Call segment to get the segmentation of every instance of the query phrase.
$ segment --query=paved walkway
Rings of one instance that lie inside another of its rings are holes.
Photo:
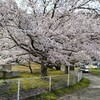
[[[64,96],[58,99],[59,100],[100,100],[100,77],[99,77],[92,75],[88,74],[84,74],[84,77],[88,78],[90,81],[91,82],[89,87],[79,91],[75,93],[68,95],[70,94],[67,94]]]

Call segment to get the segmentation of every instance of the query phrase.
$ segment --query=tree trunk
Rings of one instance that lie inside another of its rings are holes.
[[[65,73],[68,74],[69,72],[69,66],[65,66]]]
[[[3,78],[5,81],[6,77],[6,71],[3,71]]]
[[[41,77],[43,77],[47,76],[47,64],[46,64],[42,62],[41,69]]]
[[[61,70],[61,67],[56,67],[56,70]]]
[[[30,65],[29,66],[30,72],[32,75],[33,71]]]
[[[30,65],[28,66],[30,70],[31,75],[33,72],[31,66],[31,64],[30,59],[28,63]]]

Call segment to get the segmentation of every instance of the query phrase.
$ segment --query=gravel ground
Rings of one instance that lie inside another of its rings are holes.
[[[83,74],[84,76],[85,77],[89,79],[90,81],[91,82],[89,87],[84,89],[72,94],[67,94],[64,96],[58,99],[59,100],[100,100],[100,77],[95,76],[93,75],[87,74]]]

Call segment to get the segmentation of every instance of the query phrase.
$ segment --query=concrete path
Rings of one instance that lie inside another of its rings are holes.
[[[75,93],[68,95],[70,94],[67,94],[64,96],[58,99],[59,100],[100,100],[100,77],[99,77],[92,75],[88,74],[84,74],[84,77],[88,78],[90,81],[91,82],[89,87],[79,91]]]

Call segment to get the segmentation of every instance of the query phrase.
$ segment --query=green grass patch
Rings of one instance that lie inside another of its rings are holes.
[[[19,74],[20,78],[27,78],[40,77],[41,75],[41,65],[33,62],[32,64],[31,62],[31,67],[33,71],[33,72],[31,75],[29,68],[24,66],[20,66],[20,65],[13,66],[13,70],[15,71],[19,71]],[[49,68],[48,69],[48,76],[59,75],[63,75],[66,74],[62,71]]]
[[[19,77],[17,78],[30,78],[41,77],[41,70],[39,69],[34,69],[32,75],[30,72],[26,71],[19,71]],[[62,71],[48,68],[48,76],[60,75],[64,75],[66,74]]]
[[[42,94],[35,97],[32,97],[27,100],[57,100],[58,98],[67,94],[69,94],[84,88],[89,86],[90,82],[88,79],[84,78],[80,81],[80,82],[74,85],[68,87],[55,90],[51,92],[47,92]]]
[[[15,78],[10,78],[6,80],[8,82],[4,84],[3,81],[3,79],[0,80],[0,84],[1,86],[4,85],[6,85],[3,87],[7,86],[6,93],[6,94],[17,93],[17,85],[18,85],[17,81],[18,83],[17,79],[20,79],[20,89],[21,91],[25,91],[36,88],[47,88],[48,90],[49,86],[49,78],[47,77],[44,79],[41,78],[41,68],[40,64],[35,63],[31,63],[32,68],[33,72],[32,74],[30,73],[29,68],[28,68],[24,66],[17,65],[13,66],[13,71],[17,71],[19,72],[19,76]],[[67,74],[66,76],[65,72],[62,71],[49,68],[48,69],[48,76],[52,76],[52,86],[59,86],[57,85],[61,86],[65,86],[63,85],[67,84]],[[71,80],[69,81],[71,82],[72,79],[73,81],[73,74],[71,74],[70,77]],[[50,96],[49,94],[48,99]],[[60,90],[59,92],[61,92]],[[54,93],[53,95],[55,95]],[[53,98],[55,98],[54,96]]]
[[[93,68],[95,69],[90,69],[90,73],[94,75],[100,76],[100,68]]]
[[[5,79],[13,79],[24,78],[28,78],[41,77],[41,65],[34,62],[32,62],[31,65],[31,67],[33,71],[33,72],[31,75],[29,68],[24,66],[18,65],[16,65],[12,66],[12,71],[18,71],[19,73],[18,77],[8,78]],[[62,71],[49,68],[48,69],[48,76],[60,75],[64,75],[65,73]],[[3,78],[0,78],[1,81]]]
[[[12,65],[12,71],[27,72],[30,72],[29,68],[25,66],[18,65],[14,65],[13,67]],[[33,62],[31,63],[31,67],[33,71],[34,72],[38,70],[40,70],[41,66],[40,64]],[[26,63],[25,65],[27,65]]]
[[[1,77],[0,81],[0,85],[5,87],[6,85],[7,87],[6,95],[7,94],[13,93],[17,92],[17,88],[18,82],[17,84],[17,79],[18,79],[22,80],[20,82],[20,88],[21,86],[20,90],[23,91],[24,91],[36,88],[44,88],[42,87],[48,88],[49,86],[49,80],[47,76],[47,79],[42,79],[41,76],[41,65],[36,63],[31,63],[32,68],[33,72],[31,75],[30,71],[28,67],[18,65],[12,66],[12,70],[14,71],[18,71],[19,72],[19,76],[18,77],[6,78],[7,83],[4,83],[3,79]],[[48,76],[55,76],[54,81],[53,79],[52,84],[55,84],[55,81],[59,81],[59,77],[58,79],[57,75],[65,75],[67,78],[67,75],[63,72],[62,71],[48,68]]]

